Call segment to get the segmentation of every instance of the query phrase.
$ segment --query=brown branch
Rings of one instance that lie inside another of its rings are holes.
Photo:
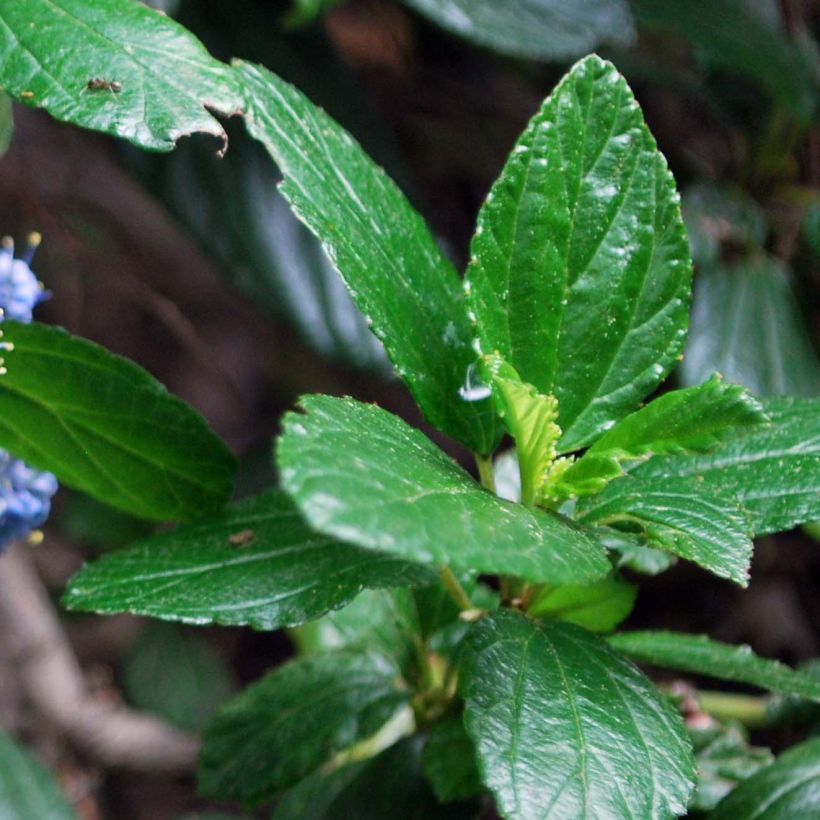
[[[155,717],[140,713],[91,693],[86,686],[81,669],[46,591],[35,571],[23,545],[15,542],[0,558],[0,623],[16,664],[16,673],[28,699],[38,712],[62,732],[84,753],[105,767],[119,767],[146,772],[189,773],[195,769],[199,741],[196,737],[179,732]]]

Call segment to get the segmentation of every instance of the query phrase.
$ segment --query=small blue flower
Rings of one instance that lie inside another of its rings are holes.
[[[51,498],[59,487],[55,476],[47,472],[37,471],[3,450],[0,450],[0,550],[13,540],[23,537],[44,523],[49,514]]]
[[[3,312],[2,318],[8,318],[27,323],[31,321],[33,308],[46,296],[42,285],[31,270],[30,265],[34,253],[40,242],[40,235],[35,233],[29,237],[29,244],[21,258],[14,258],[14,241],[6,236],[0,245],[0,306]]]
[[[51,498],[58,488],[56,477],[50,473],[35,470],[3,449],[0,449],[0,551],[10,542],[24,536],[44,523],[50,511]],[[41,241],[39,234],[31,234],[27,248],[21,258],[14,258],[14,242],[9,238],[4,238],[0,244],[0,321],[7,318],[27,323],[31,321],[33,309],[46,295],[42,285],[31,270],[30,265],[34,252]],[[0,344],[0,348],[11,349],[11,344]],[[5,373],[5,368],[0,367],[0,374]]]

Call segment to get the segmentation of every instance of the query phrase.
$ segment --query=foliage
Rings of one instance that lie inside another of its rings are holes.
[[[661,550],[743,586],[748,582],[754,537],[820,518],[819,400],[812,395],[756,399],[745,387],[709,375],[728,342],[696,337],[689,386],[651,398],[681,357],[686,339],[693,269],[676,184],[627,82],[611,62],[589,55],[570,69],[528,124],[481,208],[463,281],[402,191],[343,128],[290,83],[250,62],[219,63],[183,26],[131,0],[30,2],[0,1],[0,85],[18,101],[149,150],[171,150],[179,136],[199,131],[225,138],[215,113],[238,113],[285,177],[279,189],[297,217],[317,238],[431,426],[475,455],[479,482],[426,435],[384,409],[349,398],[309,395],[285,418],[275,449],[281,486],[229,505],[235,460],[196,412],[135,365],[54,327],[4,323],[8,370],[2,377],[0,443],[70,486],[144,519],[184,521],[88,565],[72,579],[62,601],[70,608],[104,613],[133,612],[194,624],[246,625],[263,631],[298,626],[298,655],[229,700],[205,729],[197,783],[204,796],[275,806],[275,817],[323,817],[384,815],[391,795],[407,795],[406,816],[473,816],[491,800],[504,817],[670,817],[684,815],[698,785],[698,760],[677,704],[629,659],[815,699],[820,695],[816,681],[775,662],[703,637],[652,631],[611,633],[632,609],[638,586],[623,578],[622,563],[664,569],[652,550]],[[817,742],[807,742],[751,776],[719,802],[713,816],[753,817],[758,803],[791,815],[817,812]],[[483,43],[533,56],[524,36],[492,24],[497,4],[469,4],[476,20],[458,14],[461,4],[413,1],[410,5]],[[495,495],[492,458],[505,432],[516,443],[520,501]],[[745,270],[785,295],[786,273],[761,257],[759,224],[740,232],[754,259]],[[801,88],[780,87],[790,69],[783,57],[766,84],[801,118],[810,108]],[[659,29],[680,27],[671,4],[636,4],[639,22]],[[712,63],[745,59],[736,41],[710,36],[701,41]],[[520,3],[543,24],[565,4]],[[582,5],[629,18],[624,3],[599,1]],[[606,26],[569,46],[584,51],[603,37]],[[792,388],[785,379],[753,385],[766,393]],[[155,707],[195,726],[170,703]],[[542,56],[566,56],[547,38]],[[720,259],[720,240],[699,259]],[[810,359],[810,343],[801,336],[800,360]],[[60,44],[75,44],[65,60]]]

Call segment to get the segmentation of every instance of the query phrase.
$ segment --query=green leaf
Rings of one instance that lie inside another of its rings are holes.
[[[663,477],[692,478],[698,481],[703,493],[727,495],[734,498],[750,512],[754,534],[761,535],[788,529],[804,522],[820,519],[820,400],[805,400],[790,398],[777,398],[762,401],[772,423],[764,428],[744,432],[734,437],[709,454],[702,455],[658,457],[634,471],[639,478]]]
[[[637,586],[614,575],[587,586],[576,586],[544,587],[532,599],[527,607],[527,614],[533,617],[560,620],[572,623],[594,632],[607,632],[613,629],[631,613],[637,594]]]
[[[204,796],[258,803],[316,771],[335,756],[377,732],[409,698],[409,692],[400,687],[395,666],[381,655],[342,651],[335,653],[311,655],[286,663],[248,688],[227,704],[205,732],[198,773],[199,790]]]
[[[142,710],[158,715],[183,730],[202,731],[237,686],[229,665],[202,638],[183,631],[175,625],[152,622],[130,648],[124,662],[122,678],[123,686],[130,703]]]
[[[363,588],[430,583],[435,576],[426,568],[336,542],[311,530],[282,491],[273,490],[231,506],[221,517],[154,536],[84,567],[70,582],[62,602],[69,608],[110,614],[123,611],[197,624],[247,625],[264,631],[299,624],[349,603]]]
[[[465,653],[460,685],[466,701],[465,727],[477,746],[481,775],[496,797],[502,814],[521,820],[549,817],[577,817],[660,818],[682,814],[694,783],[695,767],[691,749],[681,718],[645,676],[601,640],[573,625],[558,622],[534,623],[513,612],[497,612],[478,622]]]
[[[674,182],[627,84],[612,65],[592,55],[578,63],[558,85],[523,134],[479,214],[467,277],[468,303],[477,323],[481,353],[498,353],[518,371],[522,380],[558,398],[562,453],[586,445],[633,408],[663,380],[681,351],[686,331],[691,275],[691,264]]]
[[[461,716],[453,716],[433,726],[425,742],[422,759],[424,774],[432,787],[437,799],[444,804],[459,800],[471,798],[482,793],[484,789],[477,768],[475,746],[466,733]]]
[[[474,359],[471,327],[465,312],[459,276],[440,251],[424,222],[392,181],[367,156],[347,132],[291,86],[261,68],[241,63],[238,68],[245,86],[249,132],[264,144],[286,177],[280,189],[298,217],[315,233],[385,348],[401,377],[405,379],[429,422],[482,455],[491,452],[498,438],[490,401],[470,402],[462,400],[458,392]]]
[[[311,23],[328,9],[339,4],[343,0],[291,0],[293,7],[288,13],[285,18],[286,26],[295,28],[305,26]]]
[[[789,108],[802,120],[808,120],[816,106],[816,91],[811,65],[788,36],[779,13],[773,21],[760,12],[760,0],[721,0],[717,3],[706,0],[632,0],[632,7],[640,28],[649,31],[669,31],[689,39],[698,52],[712,65],[729,69],[750,77],[768,91],[776,102]]]
[[[720,577],[728,578],[745,587],[748,582],[748,572],[753,548],[749,517],[730,494],[707,490],[697,480],[659,477],[649,479],[626,477],[613,482],[601,493],[581,499],[576,509],[576,517],[584,524],[618,524],[638,527],[650,544],[696,563]]]
[[[556,462],[556,444],[562,432],[556,423],[558,407],[554,396],[541,394],[531,385],[522,382],[514,369],[497,355],[484,356],[481,364],[486,378],[490,384],[497,410],[508,431],[515,441],[520,478],[520,496],[523,503],[530,507],[536,502],[543,488],[551,484],[555,472],[559,473],[570,464],[564,460]]]
[[[742,783],[725,798],[709,816],[709,820],[791,820],[818,816],[820,812],[820,739],[813,739],[796,746],[779,756],[776,762],[764,768]]]
[[[701,729],[689,728],[696,754],[698,769],[698,784],[696,792],[689,804],[690,812],[706,812],[712,810],[733,788],[773,761],[774,757],[769,749],[750,745],[745,729],[739,725],[723,726],[713,723]]]
[[[610,644],[636,661],[662,667],[669,667],[697,674],[745,683],[780,693],[796,695],[815,701],[820,701],[820,681],[809,675],[794,670],[774,660],[763,659],[756,655],[749,646],[733,646],[712,640],[705,636],[665,631],[635,631],[619,633],[608,638]]]
[[[760,255],[732,266],[718,266],[700,271],[696,281],[689,341],[680,372],[684,384],[697,384],[716,370],[728,380],[742,384],[758,395],[793,395],[811,397],[820,396],[820,362],[806,328],[806,322],[792,287],[790,275],[785,266],[773,257]]]
[[[4,732],[0,731],[0,816],[5,820],[77,820],[77,816],[57,785],[52,775],[26,750],[19,746]]]
[[[14,125],[12,104],[11,100],[7,94],[0,92],[0,158],[4,155],[10,146],[14,131]]]
[[[419,431],[382,409],[350,400],[312,395],[301,400],[307,414],[286,415],[277,454],[283,483],[313,528],[369,549],[382,550],[413,561],[451,565],[458,570],[514,574],[532,580],[544,580],[553,583],[585,583],[608,574],[610,567],[602,548],[569,521],[557,515],[503,501],[481,487]]]
[[[179,24],[159,12],[133,0],[26,0],[0,0],[0,86],[22,103],[46,109],[55,118],[127,139],[136,145],[149,150],[170,151],[180,137],[200,131],[226,140],[223,128],[207,109],[229,114],[241,110],[242,100],[231,68],[211,58],[200,42]]]
[[[682,210],[694,262],[700,266],[712,265],[720,261],[724,248],[736,254],[739,250],[747,253],[755,251],[763,246],[768,232],[765,215],[755,201],[741,190],[704,183],[697,183],[687,188],[683,195]]]
[[[0,378],[0,445],[39,468],[55,473],[60,481],[123,511],[154,520],[196,518],[220,507],[230,496],[236,464],[228,449],[191,407],[169,394],[161,384],[135,364],[53,326],[4,321],[2,333],[6,371]]]
[[[436,23],[460,36],[501,53],[529,59],[568,60],[588,52],[604,42],[624,47],[630,45],[634,38],[634,27],[628,3],[623,0],[577,0],[570,4],[555,0],[507,0],[503,4],[492,0],[403,0],[406,4],[428,17]]]
[[[713,448],[741,428],[759,424],[767,420],[761,405],[740,387],[724,383],[716,376],[698,387],[669,392],[622,420],[593,444],[591,448],[562,475],[561,484],[567,494],[582,494],[598,492],[612,479],[625,474],[621,463],[644,458],[657,454],[669,454],[689,451],[702,452]]]

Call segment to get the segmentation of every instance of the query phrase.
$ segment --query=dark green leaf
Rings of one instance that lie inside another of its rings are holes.
[[[567,494],[597,492],[610,480],[624,474],[622,462],[648,458],[653,455],[691,451],[702,452],[713,448],[741,428],[759,424],[768,420],[760,404],[740,387],[722,382],[717,376],[697,387],[669,392],[622,420],[593,444],[591,448],[562,475],[561,484]]]
[[[363,588],[430,583],[434,576],[426,568],[336,542],[309,529],[290,500],[282,492],[274,490],[234,505],[219,518],[153,536],[131,547],[106,556],[81,570],[70,582],[62,603],[70,608],[105,613],[130,612],[198,624],[248,625],[265,631],[302,623],[349,603]]]
[[[76,820],[77,816],[49,772],[26,750],[20,747],[4,732],[0,731],[0,816],[5,820]]]
[[[459,275],[441,253],[424,222],[387,175],[370,160],[350,135],[294,88],[263,69],[242,63],[239,67],[246,88],[248,129],[265,145],[286,177],[280,189],[298,217],[318,236],[358,304],[431,423],[479,453],[490,453],[496,442],[495,418],[490,401],[466,402],[458,394],[475,356],[471,346],[472,332],[464,308]]]
[[[206,796],[240,800],[247,803],[258,803],[316,771],[335,756],[376,733],[409,698],[409,693],[400,687],[395,666],[380,655],[341,651],[336,653],[309,655],[281,666],[230,701],[206,731],[198,771],[199,790]]]
[[[719,576],[728,578],[744,586],[748,583],[748,571],[753,548],[749,517],[731,495],[707,490],[697,480],[659,477],[646,479],[626,477],[613,482],[601,493],[581,499],[576,509],[577,518],[584,523],[632,525],[639,527],[650,544],[696,563]]]
[[[787,529],[804,522],[820,519],[820,400],[778,398],[763,401],[763,407],[771,419],[771,424],[765,428],[743,432],[707,455],[657,457],[634,472],[640,478],[661,477],[692,478],[697,480],[706,495],[721,494],[735,498],[751,513],[753,532],[761,535]]]
[[[197,636],[187,633],[175,625],[152,622],[129,649],[123,668],[123,686],[129,701],[140,709],[160,716],[183,730],[202,731],[236,687],[230,667],[207,643]]]
[[[689,728],[695,749],[698,768],[698,786],[689,806],[691,812],[706,812],[711,810],[739,783],[747,779],[774,759],[770,749],[750,745],[745,731],[741,725],[724,726],[714,723],[702,729]]]
[[[8,95],[0,91],[0,157],[6,153],[13,137],[14,127],[13,113],[11,100]]]
[[[681,718],[634,666],[596,637],[573,625],[556,622],[537,624],[511,612],[497,612],[478,622],[465,654],[460,685],[466,700],[465,726],[477,745],[481,775],[496,797],[502,814],[522,820],[550,817],[577,817],[660,818],[682,814],[694,783],[695,764]]]
[[[201,44],[187,30],[163,14],[132,0],[35,0],[0,0],[0,87],[25,104],[47,109],[55,118],[118,136],[148,150],[171,150],[179,137],[199,131],[225,139],[224,129],[206,108],[228,114],[242,109],[235,76],[229,67],[211,58]]]
[[[740,785],[725,798],[709,816],[709,820],[791,820],[820,816],[820,739],[813,739],[790,749],[779,757],[776,762],[762,769]]]
[[[311,23],[320,15],[333,6],[338,4],[343,0],[291,0],[293,7],[287,15],[285,19],[286,24],[291,27],[299,27],[307,25]]]
[[[436,23],[460,36],[504,54],[531,59],[566,60],[585,54],[601,43],[610,43],[627,47],[634,38],[634,27],[628,3],[623,0],[575,0],[571,3],[554,0],[510,0],[500,3],[495,0],[403,0],[407,4],[424,14]]]
[[[88,341],[71,336],[60,328],[6,321],[2,331],[6,372],[0,378],[0,445],[41,469],[53,472],[63,483],[131,514],[160,520],[197,518],[221,506],[231,493],[236,460],[199,415],[134,363],[114,355]]]
[[[797,695],[820,702],[820,681],[810,676],[791,669],[777,661],[764,659],[754,654],[749,646],[733,646],[712,640],[705,636],[663,631],[636,631],[619,633],[608,638],[612,646],[637,661],[657,666],[674,668],[697,674],[746,683],[776,692]]]
[[[802,226],[802,231],[803,235],[816,257],[820,259],[820,199],[817,199],[807,208]]]
[[[527,613],[533,617],[555,619],[570,622],[594,632],[607,632],[613,629],[631,613],[637,593],[637,586],[614,575],[587,586],[573,586],[545,587],[536,594],[527,606]]]
[[[592,56],[580,61],[556,88],[524,132],[480,212],[466,284],[483,354],[500,353],[528,384],[559,399],[560,451],[574,450],[590,442],[638,404],[669,372],[682,348],[686,330],[691,277],[691,263],[674,182],[626,82],[611,64]]]
[[[694,47],[710,63],[748,76],[769,91],[775,101],[789,108],[802,119],[809,119],[816,105],[816,91],[810,63],[786,34],[785,27],[777,14],[774,20],[761,13],[759,0],[721,0],[717,3],[709,0],[631,0],[639,26],[644,29],[669,31],[689,39]]]
[[[512,574],[553,583],[585,583],[608,574],[610,566],[601,547],[570,522],[557,515],[503,501],[481,487],[419,431],[376,406],[324,396],[308,396],[302,402],[308,415],[292,414],[286,417],[278,451],[283,486],[294,498],[310,524],[317,529],[368,549],[383,550],[415,562],[452,564],[457,570]]]
[[[794,292],[787,269],[774,257],[759,256],[732,266],[719,266],[702,270],[696,279],[690,336],[680,374],[684,384],[698,384],[714,372],[719,372],[728,380],[742,384],[758,395],[794,395],[812,397],[820,395],[820,361],[806,330],[806,323]]]
[[[484,790],[477,768],[475,746],[466,733],[461,716],[453,716],[439,723],[430,731],[425,744],[422,759],[424,773],[439,801],[446,804],[457,800],[473,798]]]

